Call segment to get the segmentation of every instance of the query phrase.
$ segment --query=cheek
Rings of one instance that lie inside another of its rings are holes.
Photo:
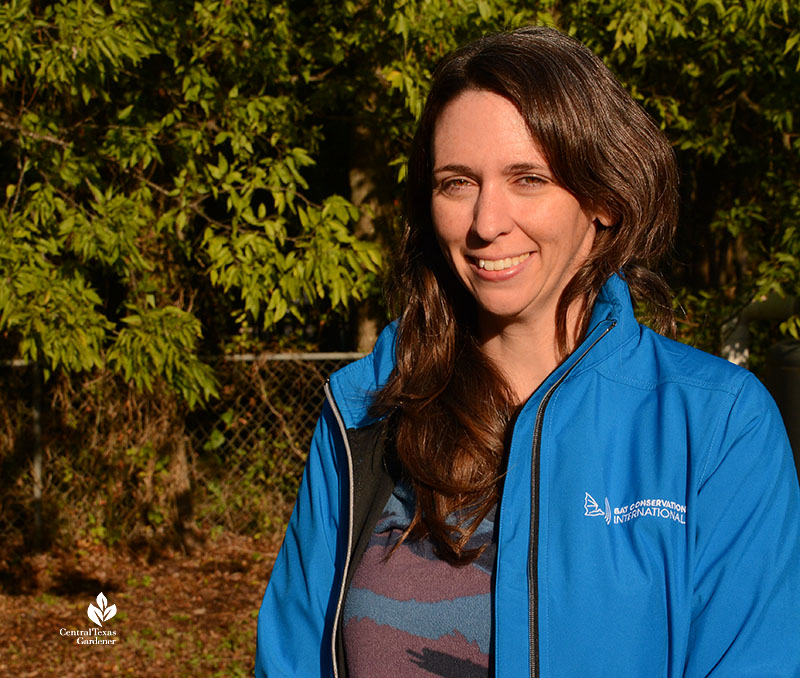
[[[451,247],[461,247],[466,240],[471,225],[470,210],[469,206],[460,203],[432,200],[431,213],[436,237],[443,249],[447,249]]]
[[[435,231],[436,241],[439,250],[446,265],[455,273],[457,273],[457,265],[454,256],[456,249],[455,243],[454,243],[447,239],[436,229]]]
[[[452,220],[448,210],[437,206],[435,200],[432,206],[431,211],[434,233],[437,241],[445,256],[449,258],[449,248],[456,238],[456,235]]]
[[[461,278],[461,273],[459,272],[458,255],[460,248],[458,240],[454,235],[451,228],[436,217],[433,212],[435,241],[442,256],[443,262],[457,278]]]
[[[595,228],[592,221],[583,211],[574,209],[556,210],[541,222],[548,225],[541,236],[560,250],[577,254],[585,250],[589,250],[593,241]]]
[[[562,248],[563,252],[563,256],[569,260],[571,269],[580,267],[591,252],[593,245],[596,232],[594,224],[583,219],[576,222],[574,230],[569,241],[565,242]]]

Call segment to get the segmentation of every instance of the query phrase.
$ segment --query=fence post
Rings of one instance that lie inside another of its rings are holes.
[[[42,479],[42,455],[41,432],[41,408],[42,394],[41,371],[38,361],[34,361],[32,365],[33,377],[33,392],[32,396],[33,404],[32,420],[33,436],[33,487],[34,509],[34,535],[36,547],[41,549],[43,542],[42,493],[43,484]]]

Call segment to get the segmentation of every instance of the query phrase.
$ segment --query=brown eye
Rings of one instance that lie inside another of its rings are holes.
[[[472,183],[467,179],[459,177],[453,177],[455,178],[446,179],[440,182],[438,188],[439,192],[450,195],[452,194],[456,194],[470,187]]]
[[[526,187],[536,187],[544,184],[548,181],[546,179],[540,176],[534,175],[524,175],[517,180],[518,183]]]

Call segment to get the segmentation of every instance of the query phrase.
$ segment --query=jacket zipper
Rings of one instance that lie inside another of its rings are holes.
[[[340,430],[346,453],[348,469],[348,509],[347,546],[335,616],[332,627],[331,642],[331,653],[334,678],[338,678],[338,671],[336,651],[336,645],[337,631],[345,594],[345,584],[350,563],[352,548],[353,516],[354,502],[353,485],[354,479],[352,454],[346,433],[346,429],[340,412],[336,404],[330,388],[330,380],[326,379],[324,386],[326,397],[330,404]]]
[[[546,406],[555,391],[571,372],[603,337],[616,326],[615,320],[606,329],[581,355],[547,392],[540,403],[535,421],[532,449],[531,504],[532,508],[530,525],[528,569],[529,591],[530,678],[538,678],[538,618],[535,595],[538,591],[538,562],[539,482],[541,433]],[[345,593],[345,584],[351,560],[354,500],[353,491],[353,465],[352,454],[344,423],[331,391],[329,378],[324,385],[326,398],[330,404],[339,428],[345,449],[348,468],[348,508],[347,545],[344,565],[331,636],[331,655],[334,678],[338,678],[338,669],[336,653],[336,636]]]
[[[616,325],[616,321],[612,321],[602,334],[588,347],[552,386],[548,389],[539,405],[535,421],[532,449],[531,480],[531,514],[529,540],[528,573],[529,591],[529,616],[530,678],[537,678],[539,672],[538,668],[539,650],[537,602],[538,598],[538,540],[539,518],[539,494],[541,439],[545,409],[555,391],[598,342],[602,340]]]

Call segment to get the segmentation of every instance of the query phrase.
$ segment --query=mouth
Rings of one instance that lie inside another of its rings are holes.
[[[478,268],[488,271],[501,271],[517,265],[526,260],[530,256],[530,252],[519,256],[498,259],[476,259],[476,261]]]

